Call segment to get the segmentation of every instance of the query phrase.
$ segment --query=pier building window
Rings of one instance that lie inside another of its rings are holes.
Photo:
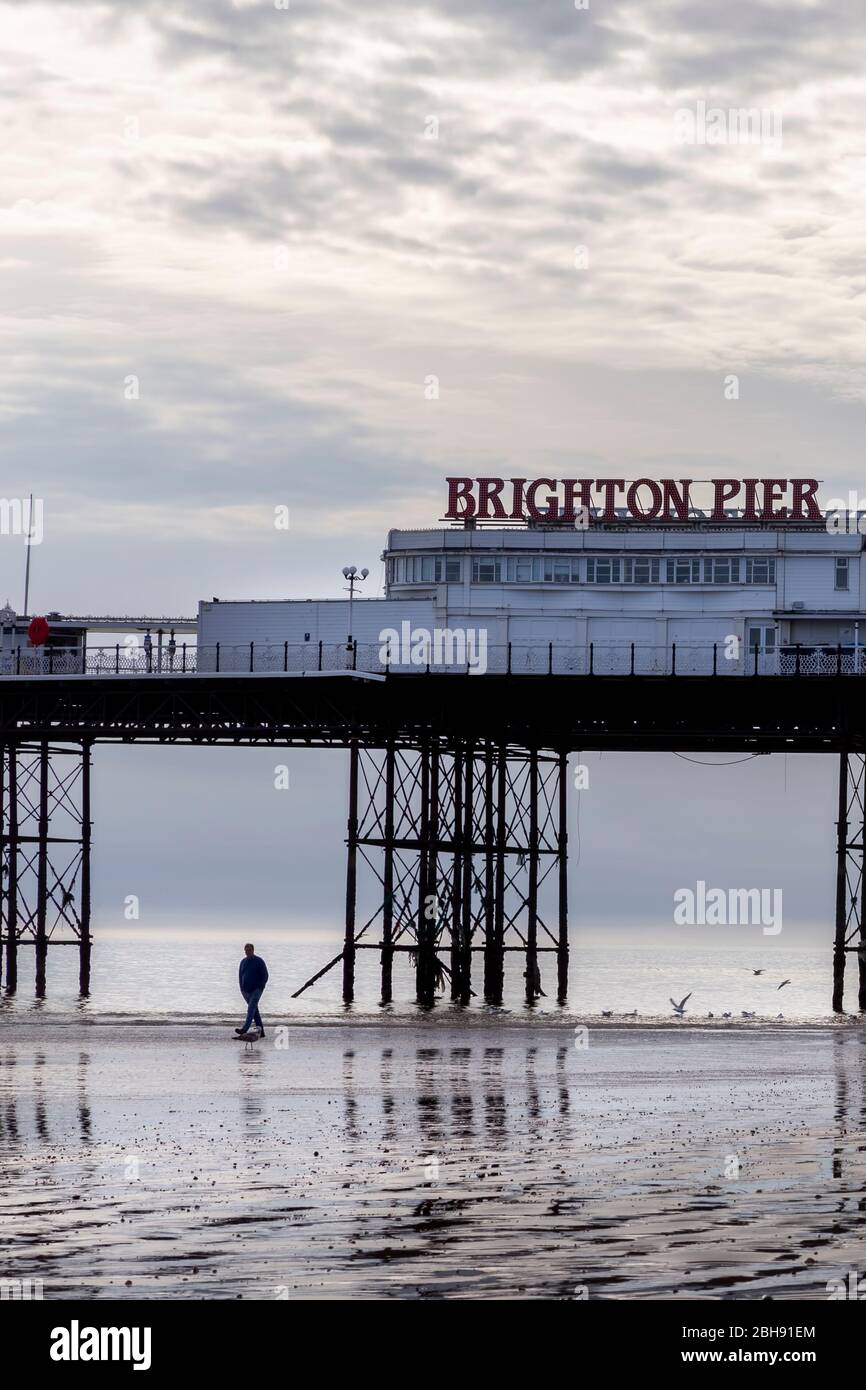
[[[835,580],[834,584],[835,590],[848,590],[849,586],[849,561],[847,557],[837,557],[835,560]]]
[[[701,582],[701,567],[700,560],[696,558],[677,557],[666,560],[666,575],[668,583],[683,584],[696,584]]]
[[[623,582],[629,584],[654,584],[659,582],[660,572],[660,560],[649,557],[638,556],[640,557],[627,557],[623,559]]]
[[[544,556],[544,582],[562,583],[579,582],[580,575],[579,570],[579,560],[573,560],[566,556]]]
[[[775,578],[776,560],[771,557],[754,557],[746,559],[746,583],[762,585],[775,584]]]
[[[489,557],[478,557],[473,559],[472,579],[474,583],[501,583],[501,558],[494,556]]]
[[[461,560],[457,557],[446,557],[433,555],[395,557],[388,562],[388,574],[389,582],[400,583],[435,583],[460,581],[462,572]]]
[[[619,583],[621,576],[621,559],[611,557],[594,557],[587,560],[587,582],[602,584]]]
[[[704,583],[727,584],[740,582],[740,558],[726,557],[711,557],[704,560]]]
[[[513,556],[507,558],[507,570],[506,574],[508,582],[541,582],[543,575],[541,556]]]

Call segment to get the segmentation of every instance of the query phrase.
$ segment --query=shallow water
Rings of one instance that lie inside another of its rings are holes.
[[[567,1018],[599,1017],[604,1010],[621,1016],[636,1009],[643,1020],[671,1018],[670,995],[678,1001],[691,992],[686,1018],[704,1020],[712,1012],[718,1022],[726,1011],[738,1019],[744,1010],[771,1021],[781,1013],[787,1021],[830,1020],[831,951],[781,947],[770,937],[761,947],[742,951],[679,951],[623,946],[616,949],[573,947]],[[238,1013],[237,968],[244,936],[215,935],[194,940],[175,940],[157,929],[134,940],[98,938],[94,946],[91,996],[83,1002],[77,997],[77,950],[63,946],[49,949],[47,999],[33,999],[32,948],[22,946],[19,990],[15,998],[0,998],[0,1024],[22,1015],[71,1016],[82,1018],[126,1017],[159,1020],[232,1018]],[[340,951],[340,939],[335,935],[313,945],[267,939],[256,945],[268,963],[271,977],[262,1006],[266,1017],[326,1018],[343,1015],[339,964],[296,1001],[291,994]],[[380,1016],[377,952],[358,952],[354,1014]],[[397,957],[394,970],[395,1003],[383,1011],[393,1017],[417,1017],[412,973],[406,957]],[[507,960],[505,1005],[509,1012],[525,1018],[521,957],[514,955]],[[548,994],[533,1007],[532,1014],[563,1015],[556,1001],[554,957],[541,957],[542,983]],[[465,1013],[443,996],[433,1009],[434,1018],[453,1022]],[[847,1007],[856,1009],[856,963],[852,956],[848,971]],[[481,991],[479,957],[474,959],[475,989]],[[483,1002],[475,998],[469,1012],[484,1010]]]

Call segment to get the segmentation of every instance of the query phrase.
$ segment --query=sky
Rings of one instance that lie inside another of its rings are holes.
[[[199,598],[340,597],[343,564],[369,565],[375,594],[388,527],[435,524],[445,508],[445,475],[821,477],[825,496],[866,493],[862,470],[866,38],[859,4],[605,0],[441,0],[437,3],[242,0],[0,3],[0,353],[4,495],[43,498],[45,538],[33,555],[33,611],[194,614]],[[272,757],[256,752],[98,749],[96,784],[97,925],[112,922],[125,882],[149,877],[155,924],[197,911],[224,925],[242,910],[311,930],[337,912],[346,761],[340,754],[290,755],[295,780],[275,818]],[[730,873],[730,862],[785,888],[790,918],[811,941],[829,940],[832,911],[833,767],[828,759],[774,759],[709,771],[670,757],[606,759],[582,801],[583,857],[572,870],[586,923],[639,934],[675,886]],[[760,144],[682,142],[682,112],[757,108],[774,134]],[[22,606],[24,556],[20,538],[0,536],[0,601]],[[290,507],[290,530],[274,529],[274,508]]]

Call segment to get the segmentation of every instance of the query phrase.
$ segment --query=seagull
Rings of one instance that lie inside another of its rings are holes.
[[[603,1018],[608,1018],[612,1017],[612,1011],[609,1010],[600,1012]]]
[[[733,1016],[730,1012],[726,1012],[721,1016],[725,1019],[729,1019]]]
[[[638,1012],[635,1008],[632,1012],[623,1014],[622,1017],[627,1018],[635,1018],[638,1016]]]
[[[758,976],[766,972],[764,967],[760,969],[753,969],[752,971],[753,975]]]
[[[784,1015],[780,1012],[777,1016],[777,1020],[782,1020],[784,1019]]]
[[[710,1011],[707,1016],[708,1019],[713,1019],[715,1015],[711,1012]]]
[[[787,979],[781,983],[776,989],[779,990],[789,983],[791,983],[791,979]]]
[[[752,1019],[756,1016],[754,1012],[742,1011],[741,1016],[746,1019]]]
[[[680,1017],[684,1016],[685,1010],[685,1006],[689,998],[692,998],[692,991],[683,998],[678,1005],[671,997],[670,1000],[675,1014]]]

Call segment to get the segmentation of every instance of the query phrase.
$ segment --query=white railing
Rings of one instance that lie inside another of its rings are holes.
[[[728,643],[653,645],[595,641],[582,647],[557,644],[525,644],[481,645],[464,650],[459,643],[443,653],[421,647],[403,660],[386,660],[387,650],[377,643],[253,643],[237,644],[178,644],[173,652],[111,646],[72,648],[53,646],[0,652],[0,676],[165,676],[199,674],[263,674],[354,671],[370,673],[420,674],[429,672],[527,675],[686,676],[809,676],[866,675],[866,650],[838,647],[730,648]]]

